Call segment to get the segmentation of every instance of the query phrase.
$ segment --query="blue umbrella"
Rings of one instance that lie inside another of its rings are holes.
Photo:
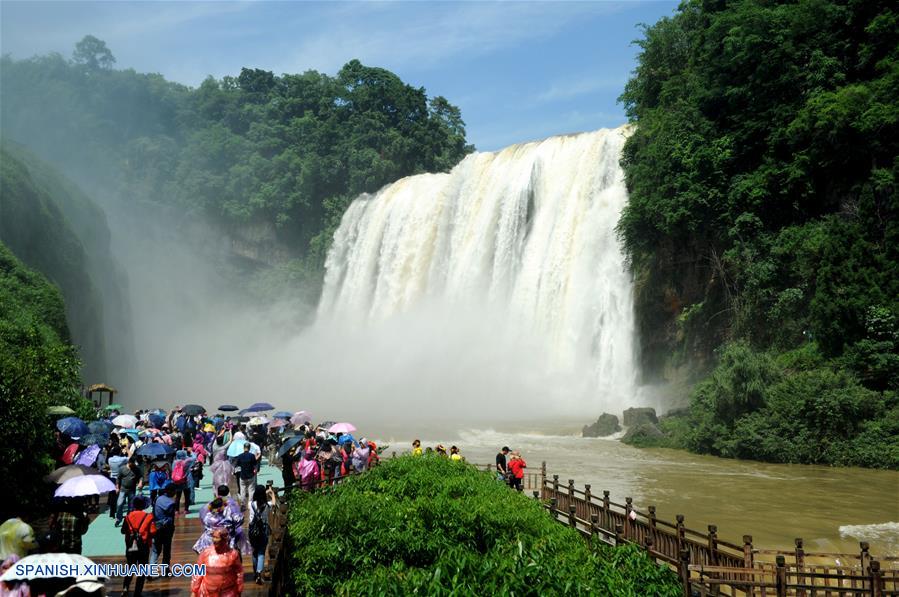
[[[105,445],[109,439],[109,435],[104,433],[89,433],[80,437],[78,441],[79,444],[84,446],[99,445]]]
[[[107,434],[115,427],[110,421],[106,420],[96,420],[98,421],[93,421],[87,424],[90,433],[95,434]]]
[[[268,403],[264,402],[258,402],[242,410],[241,413],[256,412],[260,412],[265,411],[272,410],[276,407]]]
[[[153,426],[158,428],[162,426],[165,421],[165,417],[157,413],[152,413],[148,415],[148,420]]]
[[[294,446],[302,442],[305,438],[302,436],[294,436],[287,440],[283,443],[278,451],[278,456],[282,457]]]
[[[353,443],[358,446],[359,444],[352,434],[346,433],[348,434],[343,434],[339,436],[337,441],[340,446],[343,446],[347,441],[351,441]]]
[[[250,451],[255,455],[260,454],[260,447],[254,443],[241,439],[236,439],[231,442],[226,453],[228,457],[235,457],[243,453],[244,449],[243,448],[244,444],[248,443],[251,447]]]
[[[293,413],[285,411],[277,411],[273,416],[273,418],[277,418],[289,420],[293,415]]]
[[[57,421],[57,429],[70,437],[79,437],[88,434],[90,431],[87,424],[77,417],[67,417]]]
[[[137,450],[137,454],[141,456],[147,456],[154,457],[165,456],[174,453],[174,449],[166,444],[153,442],[155,443],[148,443],[143,445]]]

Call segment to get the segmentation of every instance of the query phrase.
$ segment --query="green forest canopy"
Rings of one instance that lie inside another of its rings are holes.
[[[724,345],[718,370],[694,392],[689,424],[682,425],[676,443],[700,451],[737,457],[899,467],[899,255],[899,102],[899,15],[894,2],[862,0],[805,0],[793,2],[693,0],[683,3],[675,15],[645,29],[638,66],[621,98],[636,129],[626,145],[623,159],[630,198],[619,225],[637,280],[637,306],[647,370],[659,374],[668,364],[712,362],[714,350]]]

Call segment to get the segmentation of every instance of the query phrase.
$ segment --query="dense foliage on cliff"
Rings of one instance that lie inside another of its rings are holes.
[[[103,213],[76,189],[45,164],[20,149],[4,145],[0,149],[0,239],[18,259],[45,276],[61,290],[65,300],[66,316],[73,338],[80,345],[80,357],[90,365],[84,373],[93,379],[102,379],[105,375],[106,351],[101,293],[93,278],[98,273],[92,265],[109,267],[105,261],[94,263],[100,253],[109,258],[109,246],[86,248],[81,238],[98,245],[109,242]],[[83,236],[78,234],[68,215],[75,217],[85,228]]]
[[[40,274],[26,267],[0,242],[0,414],[0,433],[9,447],[0,461],[0,479],[16,480],[15,491],[7,491],[2,502],[2,514],[25,513],[45,497],[46,487],[42,485],[41,476],[51,469],[49,453],[53,440],[53,422],[47,415],[47,407],[54,405],[67,405],[86,415],[89,411],[86,401],[80,397],[80,367],[74,347],[70,345],[63,301],[59,290]]]
[[[897,466],[897,454],[879,459],[867,453],[888,435],[899,386],[899,211],[899,12],[893,2],[852,0],[805,0],[787,3],[747,0],[731,2],[685,1],[675,15],[646,28],[637,70],[621,96],[636,130],[625,147],[624,164],[631,199],[619,225],[638,281],[637,302],[647,367],[660,373],[668,353],[678,354],[681,363],[709,364],[718,346],[739,343],[721,350],[719,368],[694,392],[690,414],[695,431],[688,447],[716,454],[770,459]],[[798,353],[803,358],[782,366],[764,366],[748,375],[749,363],[775,363]],[[838,437],[822,431],[839,420]]]
[[[313,71],[278,76],[265,70],[243,68],[237,77],[208,78],[196,89],[167,81],[162,76],[112,68],[115,59],[101,40],[84,38],[69,61],[56,53],[19,61],[5,55],[0,64],[0,119],[4,135],[26,143],[42,156],[66,167],[68,172],[126,200],[174,206],[176,212],[209,214],[226,227],[260,223],[275,230],[279,240],[296,256],[319,265],[342,213],[352,198],[412,173],[448,170],[470,151],[460,111],[443,97],[428,97],[424,89],[410,86],[389,71],[350,61],[334,77]]]
[[[676,575],[664,566],[659,566],[637,548],[612,548],[586,542],[574,531],[551,520],[539,504],[496,481],[492,474],[480,472],[465,464],[438,457],[404,457],[385,461],[369,472],[336,487],[333,493],[300,496],[291,508],[289,528],[292,549],[288,569],[292,573],[290,594],[467,595],[518,595],[593,594],[623,596],[680,594]]]

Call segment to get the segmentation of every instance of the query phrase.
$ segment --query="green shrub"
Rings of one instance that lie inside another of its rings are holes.
[[[551,520],[538,503],[507,488],[488,473],[480,472],[469,466],[437,457],[406,457],[389,460],[365,475],[342,484],[329,494],[302,495],[292,508],[290,517],[292,594],[360,594],[397,595],[416,594],[457,595],[520,594],[678,595],[676,575],[651,560],[637,548],[617,549],[584,541],[576,532]]]

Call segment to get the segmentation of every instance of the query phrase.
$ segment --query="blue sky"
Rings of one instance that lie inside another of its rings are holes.
[[[443,95],[461,108],[470,139],[480,150],[492,150],[514,143],[558,134],[616,126],[626,121],[621,106],[615,101],[635,64],[636,48],[630,43],[639,36],[638,23],[650,24],[674,11],[678,3],[665,1],[587,2],[290,2],[286,1],[226,2],[91,2],[1,1],[0,6],[0,49],[18,59],[54,51],[69,57],[74,44],[87,33],[105,40],[117,59],[117,67],[161,73],[168,79],[195,86],[206,76],[236,75],[243,66],[290,73],[313,69],[333,75],[350,58],[392,70],[408,83],[425,87],[430,95]]]

